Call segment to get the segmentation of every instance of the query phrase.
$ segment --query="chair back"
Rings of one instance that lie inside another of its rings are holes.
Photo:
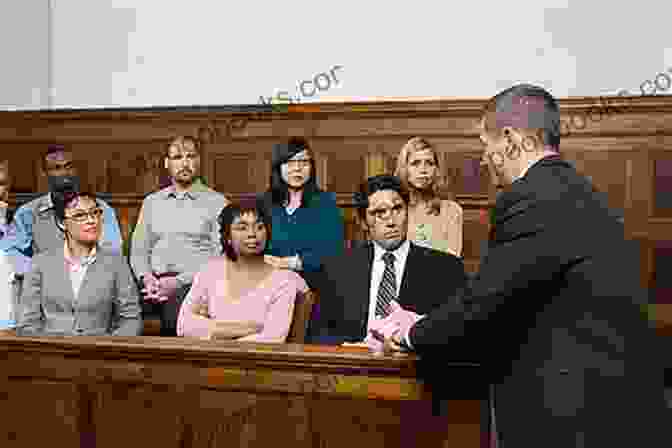
[[[292,322],[289,334],[286,342],[291,343],[305,343],[307,328],[312,313],[312,309],[317,300],[316,292],[308,290],[305,294],[300,294],[296,297]]]

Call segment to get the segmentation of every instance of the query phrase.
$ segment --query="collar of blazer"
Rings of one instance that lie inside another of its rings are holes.
[[[496,226],[500,224],[514,213],[519,212],[521,207],[526,208],[527,200],[534,196],[534,192],[536,187],[532,187],[540,174],[544,175],[546,168],[556,166],[562,166],[570,168],[570,164],[564,160],[558,155],[552,155],[541,159],[527,170],[525,176],[515,181],[498,196],[493,209],[491,223]]]
[[[73,256],[68,245],[66,240],[64,244],[64,248],[63,252],[66,265],[70,271],[77,272],[83,267],[88,266],[92,264],[96,261],[96,257],[98,250],[98,245],[96,244],[92,249],[90,253],[86,256],[79,258]]]
[[[546,193],[553,188],[554,183],[551,168],[562,168],[573,169],[571,165],[558,155],[553,155],[541,159],[530,168],[524,177],[516,181],[512,185],[499,195],[494,206],[491,221],[491,227],[489,235],[489,241],[509,241],[516,238],[521,229],[516,226],[507,225],[507,223],[513,224],[510,220],[525,213],[530,218],[529,212],[535,210],[540,211],[539,192],[542,191]],[[537,226],[542,225],[543,220],[539,220],[531,217],[531,221],[526,220],[527,224],[533,223]],[[531,230],[527,226],[526,231]]]

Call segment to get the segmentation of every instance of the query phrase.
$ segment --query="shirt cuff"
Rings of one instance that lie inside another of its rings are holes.
[[[297,255],[291,258],[290,267],[292,270],[297,271],[301,271],[303,267],[302,265],[302,261],[299,255],[297,253]]]
[[[412,326],[407,328],[402,336],[401,341],[405,348],[410,349],[408,350],[413,350],[413,347],[410,341],[410,331],[412,327]]]
[[[193,281],[193,274],[191,273],[183,273],[175,277],[177,284],[178,289],[187,285],[191,284]]]

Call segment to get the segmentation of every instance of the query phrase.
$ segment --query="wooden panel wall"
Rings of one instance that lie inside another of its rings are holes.
[[[39,153],[50,143],[69,144],[75,152],[84,183],[96,191],[111,193],[125,234],[136,218],[142,197],[155,188],[163,169],[162,148],[171,135],[182,133],[199,136],[204,143],[203,174],[216,189],[232,197],[265,189],[268,184],[272,145],[291,134],[308,137],[318,155],[318,176],[322,187],[337,193],[340,205],[345,209],[349,239],[360,238],[359,227],[350,204],[350,198],[358,183],[368,176],[394,170],[397,152],[409,137],[422,136],[434,142],[441,156],[445,195],[457,198],[465,210],[464,259],[471,271],[477,268],[480,252],[488,231],[487,211],[495,198],[486,174],[479,176],[479,158],[482,150],[475,127],[483,102],[475,100],[438,101],[310,105],[290,106],[288,112],[232,112],[222,108],[156,109],[99,111],[0,112],[0,151],[8,156],[15,179],[15,190],[25,192],[46,190],[45,179],[39,175]],[[660,245],[672,239],[672,205],[657,197],[654,176],[657,161],[662,172],[665,161],[672,161],[672,98],[668,97],[610,98],[608,111],[598,98],[579,98],[560,100],[564,121],[575,123],[565,127],[561,149],[565,156],[593,180],[597,187],[607,194],[611,205],[622,210],[629,236],[642,240],[642,283],[649,286],[662,253]],[[598,117],[595,107],[606,112]]]

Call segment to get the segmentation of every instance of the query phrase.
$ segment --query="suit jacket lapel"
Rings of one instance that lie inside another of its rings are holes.
[[[63,257],[50,257],[53,261],[52,271],[55,275],[54,282],[56,282],[57,289],[53,289],[56,291],[61,291],[58,298],[62,303],[65,310],[72,313],[74,309],[74,301],[75,299],[69,270]],[[45,284],[45,282],[43,278],[43,288]],[[46,272],[42,274],[46,276]]]
[[[97,277],[104,271],[104,258],[102,253],[99,250],[96,255],[96,259],[93,263],[89,264],[79,289],[79,293],[76,299],[79,303],[86,301],[89,293],[89,289],[92,284],[94,288],[93,295],[98,293],[96,284],[97,286],[101,283],[96,281]]]
[[[397,298],[397,302],[402,305],[409,301],[414,304],[413,298],[409,296],[409,283],[412,284],[412,280],[409,280],[414,265],[418,265],[420,254],[417,247],[409,241],[410,246],[404,269],[402,273],[401,283],[399,291],[399,297]]]
[[[352,310],[353,314],[346,314],[356,316],[364,326],[363,332],[366,333],[366,326],[368,318],[368,312],[370,300],[371,276],[374,251],[370,241],[365,247],[361,249],[352,257],[348,259],[351,268],[352,282],[352,290],[353,292],[351,300],[347,300],[352,304]]]

